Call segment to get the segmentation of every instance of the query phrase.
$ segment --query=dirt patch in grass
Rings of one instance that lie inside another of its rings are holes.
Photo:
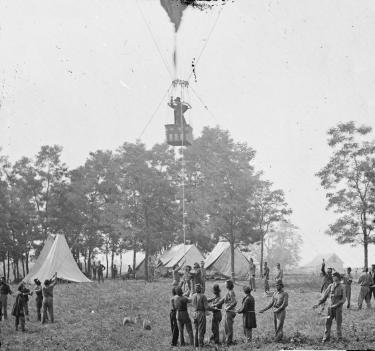
[[[162,280],[157,282],[147,283],[140,281],[107,281],[103,284],[60,284],[55,289],[55,317],[56,323],[43,325],[37,322],[34,298],[32,297],[29,305],[31,321],[26,323],[27,333],[16,332],[14,326],[14,317],[9,316],[7,321],[0,322],[1,332],[2,350],[146,350],[170,350],[169,304],[171,285],[171,280]],[[358,286],[353,289],[353,309],[344,309],[343,324],[344,342],[338,343],[335,339],[336,328],[333,323],[333,342],[321,345],[325,321],[311,308],[319,296],[318,292],[309,288],[308,284],[301,283],[301,288],[294,282],[287,288],[290,298],[284,330],[284,343],[272,343],[273,331],[273,316],[271,311],[257,315],[258,328],[252,332],[254,337],[252,348],[262,350],[299,349],[350,349],[359,350],[375,347],[375,314],[373,310],[356,311],[356,299],[358,295]],[[233,350],[247,350],[250,346],[243,343],[242,321],[241,316],[236,316],[234,336],[239,343],[229,349]],[[139,325],[122,325],[123,316],[137,317],[150,319],[152,330],[144,330]],[[265,297],[260,289],[254,293],[257,311],[266,305],[269,298]],[[242,285],[236,285],[235,291],[239,301],[242,297]],[[208,342],[211,326],[211,316],[208,317],[206,340]],[[8,314],[9,314],[15,297],[9,297]],[[207,289],[210,293],[214,282],[207,282]],[[224,282],[219,282],[224,293]],[[180,350],[192,349],[187,347]]]

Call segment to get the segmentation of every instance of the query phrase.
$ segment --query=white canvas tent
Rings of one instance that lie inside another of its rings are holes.
[[[164,268],[169,269],[178,264],[182,269],[186,265],[193,267],[194,263],[199,263],[205,259],[199,250],[195,245],[188,245],[180,244],[170,248],[170,249],[164,252],[160,258],[161,264]]]
[[[330,267],[334,268],[337,272],[343,273],[344,271],[344,267],[343,262],[339,256],[334,253],[327,253],[325,254],[320,254],[316,256],[315,257],[312,261],[303,266],[302,268],[305,272],[318,273],[321,271],[321,267],[323,258],[325,259],[326,265],[325,267],[326,269]]]
[[[69,248],[64,235],[55,235],[55,238],[49,237],[46,242],[36,262],[28,274],[24,279],[25,282],[32,282],[36,277],[42,282],[47,279],[50,279],[57,271],[57,278],[74,282],[91,282],[80,270],[77,265]]]
[[[230,246],[229,242],[223,241],[219,241],[216,245],[205,261],[205,265],[206,271],[208,275],[221,275],[227,277],[231,277],[231,253]],[[235,248],[234,253],[234,266],[235,274],[236,278],[244,278],[248,275],[249,269],[249,262],[239,249],[240,248]]]
[[[139,278],[145,278],[145,253],[143,252],[136,252],[136,265],[135,269],[136,277]],[[126,273],[128,269],[128,265],[130,265],[133,269],[133,264],[134,252],[133,250],[129,250],[124,253],[122,257],[122,273]]]

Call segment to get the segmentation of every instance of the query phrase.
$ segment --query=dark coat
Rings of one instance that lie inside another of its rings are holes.
[[[256,323],[255,306],[255,302],[254,297],[250,295],[246,295],[243,299],[242,302],[242,306],[238,311],[238,313],[243,314],[243,327],[248,329],[255,328],[257,327]]]

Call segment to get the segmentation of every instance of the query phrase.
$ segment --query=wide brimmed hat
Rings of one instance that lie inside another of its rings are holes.
[[[276,286],[280,286],[284,287],[284,285],[281,279],[280,279],[276,281]]]

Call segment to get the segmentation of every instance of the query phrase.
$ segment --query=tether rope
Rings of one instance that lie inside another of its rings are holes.
[[[168,94],[171,89],[172,85],[172,83],[168,88],[167,90],[160,101],[153,113],[140,134],[141,135],[137,138],[140,139],[141,139],[146,130],[152,121],[159,109],[165,98]]]
[[[173,76],[164,57],[161,52],[160,48],[153,34],[149,24],[146,19],[144,14],[139,4],[138,0],[136,0],[136,2],[138,9],[145,24],[148,29],[150,35],[159,54],[160,57],[171,79],[173,79]]]

